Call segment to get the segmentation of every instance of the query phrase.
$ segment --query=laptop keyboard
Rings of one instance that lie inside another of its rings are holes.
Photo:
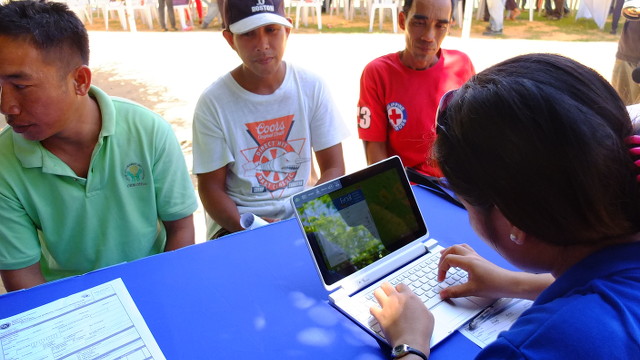
[[[432,256],[428,256],[420,259],[403,269],[380,282],[387,281],[395,286],[401,282],[409,286],[414,293],[419,296],[427,308],[432,308],[443,300],[439,297],[439,291],[446,287],[463,283],[467,281],[467,272],[458,268],[451,268],[447,274],[446,279],[441,283],[437,281],[438,264],[440,257],[440,251],[434,251]],[[367,310],[372,306],[378,306],[377,301],[373,293],[379,286],[379,284],[372,286],[368,290],[358,294],[359,300]],[[380,336],[385,338],[381,328],[373,316],[369,317],[369,327]]]

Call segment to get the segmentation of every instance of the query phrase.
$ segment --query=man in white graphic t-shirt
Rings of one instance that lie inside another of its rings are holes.
[[[305,188],[312,172],[314,151],[320,172],[319,183],[341,176],[345,171],[341,142],[348,136],[348,132],[324,84],[317,75],[282,61],[292,22],[284,16],[283,0],[224,0],[223,13],[225,28],[223,35],[242,60],[242,64],[211,84],[201,96],[195,110],[193,127],[194,155],[193,173],[197,174],[199,193],[206,212],[208,240],[241,230],[240,217],[242,213],[252,213],[269,221],[288,218],[294,214],[288,199]]]

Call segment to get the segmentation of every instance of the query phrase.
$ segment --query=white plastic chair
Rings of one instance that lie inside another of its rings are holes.
[[[330,3],[329,5],[325,5],[325,8],[329,8],[329,15],[332,16],[335,10],[337,16],[339,16],[341,6],[344,10],[345,19],[349,20],[353,20],[354,18],[356,6],[356,2],[358,3],[358,7],[361,11],[361,13],[366,10],[365,0],[360,1],[358,0],[327,0],[324,4]]]
[[[144,21],[151,31],[153,28],[153,14],[157,6],[157,1],[141,0],[124,0],[127,1],[131,1],[131,7],[134,13],[137,11],[141,13]],[[125,6],[126,9],[129,6]]]
[[[393,23],[393,27],[394,33],[397,33],[398,28],[397,21],[397,17],[399,4],[399,0],[373,0],[370,7],[370,25],[369,32],[373,32],[373,21],[376,9],[378,10],[379,16],[379,27],[382,31],[382,26],[384,15],[384,9],[390,9]]]
[[[156,2],[153,0],[126,0],[132,2],[126,5],[125,1],[115,1],[103,0],[97,4],[102,10],[105,23],[106,31],[109,27],[109,14],[113,11],[117,12],[119,20],[123,29],[128,30],[128,25],[126,12],[129,6],[132,10],[135,16],[136,11],[141,12],[144,21],[151,30],[153,29],[153,15],[156,10]]]
[[[93,23],[93,18],[91,10],[91,5],[88,0],[57,0],[64,3],[69,7],[69,9],[73,11],[83,23],[88,22],[92,25]]]
[[[345,0],[325,0],[325,8],[329,8],[329,15],[332,16],[335,10],[336,15],[339,16],[340,14],[340,9],[341,5],[345,6],[344,5]],[[348,9],[344,11],[348,12]]]
[[[193,19],[192,2],[189,0],[185,1],[181,1],[175,0],[173,6],[174,11],[177,11],[179,16],[182,30],[190,30],[194,27]],[[188,17],[189,25],[187,25],[187,15]]]
[[[464,17],[463,8],[463,1],[457,1],[455,7],[452,11],[453,14],[455,19],[455,26],[460,27],[461,29],[463,22]]]
[[[106,30],[109,31],[109,14],[115,11],[118,15],[119,20],[123,29],[126,30],[128,29],[126,16],[125,9],[125,5],[123,1],[100,0],[97,5],[102,11]]]
[[[291,14],[292,0],[284,0],[284,6],[287,12],[287,17],[291,18]]]
[[[295,0],[291,1],[291,5],[296,7],[296,22],[295,27],[298,28],[301,15],[301,8],[310,8],[315,9],[315,14],[317,18],[318,28],[319,30],[322,29],[322,21],[321,17],[322,7],[323,0]],[[305,26],[307,26],[307,18],[305,18]]]

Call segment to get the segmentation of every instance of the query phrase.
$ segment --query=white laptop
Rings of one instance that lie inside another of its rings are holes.
[[[441,246],[433,239],[429,239],[428,232],[400,159],[394,156],[364,169],[304,191],[293,196],[291,201],[324,287],[330,292],[330,303],[381,341],[386,342],[378,324],[370,314],[369,308],[377,305],[372,293],[383,281],[407,283],[422,299],[435,316],[435,328],[431,343],[433,347],[492,303],[493,299],[472,297],[441,301],[437,292],[443,287],[466,281],[466,273],[461,270],[451,269],[445,282],[440,284],[435,279]]]

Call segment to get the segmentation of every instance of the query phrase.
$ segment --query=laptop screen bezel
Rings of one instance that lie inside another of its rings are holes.
[[[391,170],[395,171],[408,201],[409,206],[417,224],[417,228],[410,234],[396,241],[390,252],[385,258],[400,250],[413,246],[417,242],[421,242],[428,233],[428,229],[422,215],[402,163],[399,157],[394,156],[362,169],[309,189],[292,196],[291,201],[300,228],[303,233],[317,271],[321,278],[326,289],[332,291],[351,279],[361,276],[378,263],[380,259],[367,266],[337,280],[332,279],[336,276],[329,272],[324,263],[324,258],[315,241],[309,238],[305,232],[302,219],[298,211],[298,205],[319,197],[353,185]],[[341,186],[334,186],[337,182]],[[337,190],[327,190],[332,188]]]

